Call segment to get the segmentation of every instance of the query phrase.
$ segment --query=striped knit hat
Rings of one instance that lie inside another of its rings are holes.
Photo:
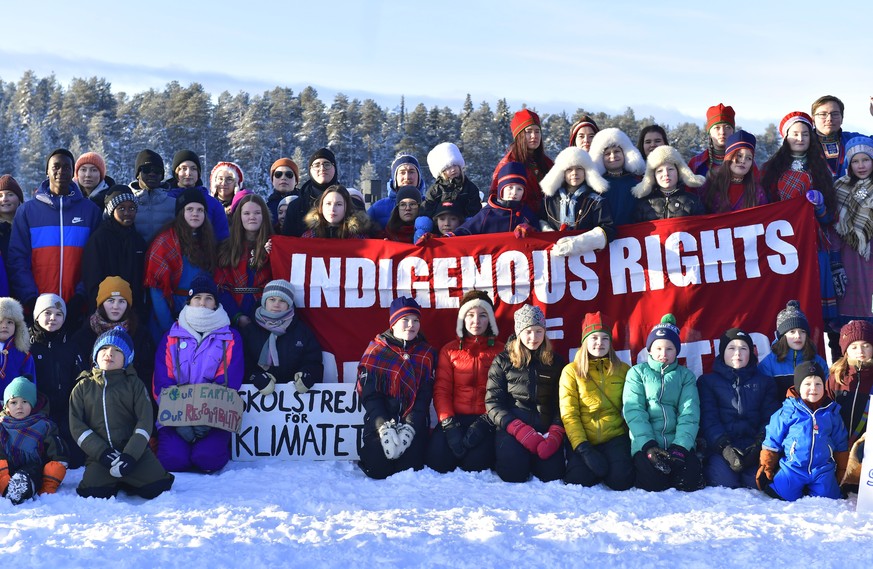
[[[414,299],[406,297],[397,297],[391,304],[389,310],[389,327],[394,325],[397,321],[406,316],[413,315],[420,318],[421,314],[420,306]]]
[[[596,332],[601,332],[607,334],[612,339],[611,325],[600,311],[592,313],[587,313],[584,318],[582,325],[582,332],[581,343],[584,343],[587,337]]]
[[[526,188],[527,177],[527,172],[525,166],[518,162],[509,162],[500,168],[497,175],[497,196],[502,198],[502,190],[507,186],[511,184],[518,184]]]
[[[789,113],[784,117],[780,123],[779,128],[780,135],[784,138],[787,136],[788,129],[796,122],[804,122],[809,128],[811,132],[814,127],[813,119],[807,113],[800,111],[795,111],[790,113]]]

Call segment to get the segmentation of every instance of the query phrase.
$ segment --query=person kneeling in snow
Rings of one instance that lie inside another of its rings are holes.
[[[848,434],[840,414],[840,406],[825,394],[824,383],[825,373],[821,366],[814,362],[803,362],[795,368],[794,387],[789,389],[789,397],[784,401],[781,409],[771,417],[762,446],[757,482],[759,488],[772,497],[788,501],[794,501],[806,495],[837,499],[841,497],[838,480],[842,480],[848,460]]]
[[[363,437],[359,465],[366,475],[375,479],[383,479],[402,470],[423,468],[429,424],[429,416],[437,354],[420,333],[420,307],[414,299],[399,296],[390,306],[388,330],[376,336],[367,348],[358,367],[357,389],[365,411]]]
[[[55,493],[67,470],[65,446],[58,434],[56,425],[41,412],[32,413],[38,399],[35,385],[27,377],[17,377],[4,389],[4,409],[0,417],[0,490],[13,504],[18,505],[31,498],[38,492],[44,494]]]
[[[116,327],[99,336],[92,351],[93,369],[82,373],[70,396],[70,429],[72,435],[87,456],[84,475],[76,491],[80,496],[106,498],[115,496],[123,483],[125,490],[150,500],[171,488],[174,476],[166,472],[148,446],[154,419],[152,404],[146,389],[131,365],[134,355],[132,339],[122,327]]]

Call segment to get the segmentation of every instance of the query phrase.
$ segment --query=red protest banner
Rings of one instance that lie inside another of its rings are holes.
[[[339,381],[354,381],[358,359],[373,336],[387,328],[387,308],[397,296],[413,296],[423,308],[421,333],[437,348],[454,338],[459,301],[464,292],[474,288],[487,291],[495,300],[501,340],[513,333],[513,312],[526,302],[542,307],[548,320],[547,333],[567,359],[578,346],[584,313],[599,310],[614,320],[614,346],[624,360],[637,360],[650,329],[666,313],[673,312],[682,331],[683,346],[679,357],[697,374],[709,368],[716,341],[727,328],[739,326],[752,333],[762,357],[768,348],[777,314],[789,299],[798,299],[811,324],[813,340],[819,341],[823,333],[816,252],[816,221],[810,204],[801,198],[727,214],[688,217],[620,227],[617,238],[604,250],[566,258],[551,256],[550,246],[565,233],[539,233],[519,241],[509,233],[432,240],[424,247],[379,240],[333,240],[274,237],[271,261],[275,278],[286,278],[293,284],[296,310],[311,325],[336,369],[326,368],[326,382],[334,373]]]

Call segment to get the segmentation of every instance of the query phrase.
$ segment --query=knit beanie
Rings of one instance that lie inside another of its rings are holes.
[[[490,297],[486,292],[478,290],[470,290],[461,297],[456,327],[456,333],[459,338],[463,338],[465,330],[464,321],[466,315],[469,310],[473,308],[482,308],[486,313],[488,318],[492,336],[497,336],[499,332],[494,312],[494,304]]]
[[[92,352],[92,361],[96,363],[98,354],[101,349],[107,346],[113,346],[119,349],[123,353],[125,358],[124,363],[125,368],[131,365],[135,354],[133,342],[131,338],[122,326],[117,326],[100,335],[95,342]]]
[[[797,365],[794,370],[794,387],[799,396],[800,392],[800,385],[805,378],[811,376],[819,377],[824,383],[828,377],[822,367],[818,363],[813,360],[810,361],[805,361]]]
[[[587,313],[583,320],[581,329],[582,334],[580,343],[584,344],[585,340],[592,334],[596,332],[601,332],[607,334],[612,340],[611,324],[605,316],[599,311],[592,313]]]
[[[730,106],[726,106],[720,103],[718,105],[712,106],[707,110],[706,117],[706,125],[705,130],[708,134],[712,127],[718,124],[726,124],[732,127],[735,127],[735,110]]]
[[[135,178],[139,175],[141,168],[147,165],[160,167],[161,171],[165,171],[165,165],[160,155],[153,151],[146,148],[138,153],[135,160]]]
[[[277,208],[282,206],[283,205],[289,205],[300,196],[296,195],[293,195],[293,194],[285,197],[281,200],[278,203]]]
[[[406,297],[397,297],[391,304],[389,310],[389,327],[393,326],[396,322],[405,316],[412,315],[418,316],[420,319],[421,313],[420,306],[414,299]]]
[[[415,167],[418,173],[419,183],[420,184],[423,177],[420,164],[416,158],[409,154],[400,154],[393,160],[391,167],[391,179],[395,187],[397,183],[396,176],[396,170],[402,165],[409,164]]]
[[[14,344],[17,349],[22,352],[29,352],[31,343],[27,327],[24,320],[23,307],[18,301],[10,297],[0,297],[0,319],[7,318],[11,320],[15,323]]]
[[[198,294],[211,294],[215,299],[217,305],[219,301],[217,286],[213,278],[204,274],[198,274],[192,281],[189,288],[186,304],[190,303],[191,299]]]
[[[413,199],[420,204],[422,200],[421,194],[417,186],[402,186],[397,190],[395,203],[398,204],[402,201],[406,199]]]
[[[240,166],[233,162],[227,161],[217,162],[210,174],[210,181],[211,187],[215,185],[214,179],[219,170],[226,169],[232,171],[235,176],[237,184],[237,188],[243,188],[244,177]]]
[[[308,162],[307,168],[311,168],[314,162],[319,159],[325,159],[329,161],[336,166],[336,159],[334,153],[330,149],[326,148],[320,148],[311,155]]]
[[[128,201],[133,203],[135,208],[138,208],[138,201],[136,197],[128,186],[120,185],[115,185],[110,187],[104,200],[106,214],[112,218],[114,210],[122,203]]]
[[[724,361],[724,358],[727,346],[732,340],[739,340],[744,342],[748,347],[750,351],[750,361],[756,361],[754,342],[749,334],[738,328],[732,328],[728,330],[721,336],[719,346],[719,359]]]
[[[807,113],[800,111],[795,111],[787,114],[781,121],[779,127],[779,132],[783,139],[786,138],[788,129],[797,122],[804,122],[809,128],[811,132],[814,128],[813,119]]]
[[[280,167],[287,167],[291,169],[294,174],[295,180],[299,181],[299,170],[297,165],[294,161],[289,158],[284,157],[277,160],[271,165],[270,170],[270,177],[272,178],[274,171]]]
[[[106,168],[105,161],[101,155],[95,152],[86,152],[79,157],[75,162],[74,171],[77,174],[81,166],[85,164],[89,164],[94,166],[99,170],[101,182],[105,178],[106,172]]]
[[[730,155],[744,148],[750,150],[754,156],[754,154],[756,147],[756,137],[744,130],[737,130],[726,139],[725,159],[727,160]]]
[[[231,201],[231,215],[235,211],[238,205],[246,196],[255,195],[252,191],[244,189],[236,192],[233,197]]]
[[[185,149],[175,153],[173,158],[172,169],[174,179],[176,170],[184,161],[191,161],[196,164],[198,171],[198,179],[203,170],[199,156],[191,150]]]
[[[0,176],[0,191],[12,191],[18,198],[20,203],[24,204],[24,198],[22,190],[20,186],[13,176],[6,174]]]
[[[677,327],[675,317],[669,313],[662,317],[661,322],[653,327],[646,341],[646,347],[648,351],[651,351],[653,343],[657,340],[668,340],[673,344],[677,352],[681,352],[680,329]]]
[[[129,307],[133,305],[132,293],[130,284],[125,280],[118,276],[108,276],[99,285],[97,294],[96,303],[98,307],[111,297],[120,297],[127,301]]]
[[[261,306],[266,307],[266,300],[271,297],[275,297],[279,298],[287,303],[290,308],[294,306],[292,285],[289,281],[281,279],[276,279],[269,282],[264,288],[261,300]]]
[[[71,164],[75,164],[75,158],[69,150],[65,148],[57,148],[50,153],[46,161],[46,173],[48,173],[49,164],[53,156],[58,155],[62,155],[68,157],[71,163]]]
[[[175,214],[177,215],[184,210],[187,205],[193,203],[198,203],[202,205],[206,211],[207,207],[207,203],[206,198],[201,190],[197,188],[186,188],[176,197],[175,208]]]
[[[846,352],[850,344],[856,341],[864,341],[873,344],[873,323],[863,320],[852,320],[841,328],[840,332],[839,343],[842,353]]]
[[[427,155],[427,162],[431,173],[434,178],[438,178],[442,171],[452,166],[457,166],[463,170],[465,167],[465,162],[458,147],[454,144],[449,142],[444,142],[435,146]]]
[[[575,140],[579,131],[582,128],[587,126],[593,128],[595,134],[599,132],[600,130],[595,121],[588,115],[584,115],[571,126],[569,142],[568,146],[575,146]]]
[[[68,312],[63,298],[53,293],[43,293],[35,301],[33,312],[33,317],[35,321],[42,312],[49,308],[54,308],[61,311],[65,319]]]
[[[784,309],[778,313],[776,320],[776,336],[777,340],[791,330],[797,328],[803,329],[808,335],[810,332],[810,326],[807,318],[800,309],[800,303],[796,300],[789,300]]]
[[[873,139],[863,136],[858,136],[848,140],[845,147],[845,153],[844,166],[848,172],[850,165],[853,156],[859,153],[867,154],[873,160]]]
[[[3,403],[4,407],[12,397],[19,397],[26,400],[32,407],[36,407],[37,395],[36,385],[29,379],[22,376],[18,376],[11,381],[4,391],[4,396]]]
[[[533,125],[540,126],[540,119],[538,114],[528,109],[522,109],[515,113],[511,121],[510,125],[513,138],[516,138],[526,127]]]
[[[498,198],[502,198],[502,192],[505,187],[511,184],[518,184],[526,188],[527,178],[527,172],[525,166],[518,162],[508,162],[498,171],[497,178],[497,194]]]
[[[527,328],[534,326],[546,327],[546,319],[544,314],[540,308],[536,306],[525,304],[514,313],[514,332],[517,337]]]

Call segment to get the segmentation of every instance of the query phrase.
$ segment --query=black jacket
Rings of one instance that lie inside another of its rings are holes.
[[[599,226],[604,230],[608,242],[614,239],[616,232],[612,217],[610,205],[604,197],[585,186],[578,197],[574,208],[575,212],[573,223],[568,223],[567,230],[587,231]],[[561,209],[560,205],[563,188],[551,196],[545,196],[544,203],[543,217],[553,229],[557,230],[561,229],[560,213]]]
[[[478,188],[465,174],[460,177],[447,181],[440,177],[427,189],[424,200],[421,215],[432,218],[442,202],[453,202],[458,209],[463,212],[465,217],[471,217],[480,211],[482,207]]]
[[[684,187],[680,187],[677,191],[668,197],[663,194],[659,188],[653,190],[651,194],[639,199],[636,205],[635,222],[642,222],[705,214],[705,210],[698,196],[687,191]]]
[[[270,367],[267,371],[275,377],[277,383],[284,384],[294,382],[295,372],[305,372],[304,383],[311,388],[313,384],[323,381],[322,349],[313,332],[299,317],[295,317],[284,334],[278,337],[276,344],[280,365]],[[254,321],[241,330],[244,351],[245,369],[244,383],[248,383],[252,374],[261,371],[258,362],[262,350],[269,340],[270,333]]]
[[[88,312],[92,314],[96,307],[96,298],[100,283],[108,276],[119,276],[129,283],[132,291],[134,307],[142,322],[146,322],[147,312],[145,293],[143,286],[146,246],[144,239],[135,229],[135,225],[124,227],[112,218],[103,219],[99,226],[89,238],[84,251],[82,261],[82,271],[84,284],[86,289]]]

